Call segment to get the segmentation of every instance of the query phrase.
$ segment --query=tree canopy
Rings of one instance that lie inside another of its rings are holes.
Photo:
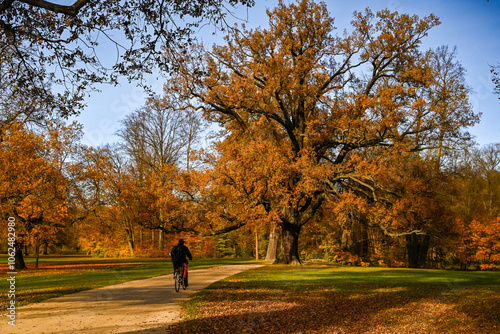
[[[67,4],[43,0],[2,0],[0,4],[0,53],[2,60],[0,64],[0,83],[2,122],[10,121],[20,115],[37,113],[38,118],[53,114],[66,116],[78,113],[84,103],[85,92],[97,83],[109,82],[116,83],[120,74],[138,83],[156,68],[169,71],[169,60],[163,56],[163,51],[167,48],[172,50],[191,41],[193,37],[192,33],[203,23],[209,23],[224,28],[224,20],[232,5],[253,5],[253,0],[188,1],[184,0],[166,1],[153,0],[149,1],[128,0],[122,1],[75,0]],[[8,101],[18,101],[17,110],[7,109]],[[37,108],[25,108],[25,101],[31,101]],[[108,49],[103,52],[101,45]]]
[[[5,172],[0,176],[0,207],[19,222],[19,243],[36,247],[63,244],[102,256],[165,255],[166,243],[180,237],[189,239],[197,256],[259,255],[267,246],[269,258],[292,265],[312,256],[349,264],[416,267],[449,265],[490,269],[499,267],[499,144],[476,149],[467,128],[480,120],[469,101],[470,90],[456,48],[422,49],[422,42],[440,20],[433,15],[423,17],[384,10],[355,12],[349,29],[338,33],[325,3],[303,0],[288,4],[281,0],[276,8],[267,11],[269,25],[251,30],[240,24],[228,29],[223,43],[207,47],[189,40],[190,32],[202,18],[224,17],[224,13],[209,10],[182,15],[181,0],[162,3],[171,16],[164,28],[180,35],[164,35],[151,30],[163,14],[146,11],[157,2],[123,1],[119,3],[84,1],[73,13],[68,6],[45,8],[46,1],[1,1],[0,18],[4,20],[14,14],[35,8],[34,14],[62,25],[57,35],[53,24],[36,43],[37,23],[23,30],[19,24],[9,37],[22,36],[19,50],[4,42],[2,52],[13,51],[2,63],[2,124],[0,128],[0,164]],[[170,73],[162,92],[157,92],[141,107],[125,117],[118,132],[121,142],[96,149],[78,144],[82,129],[77,125],[66,126],[54,119],[47,120],[48,112],[64,114],[64,102],[73,109],[70,94],[51,105],[43,93],[31,95],[37,86],[24,80],[20,55],[24,52],[34,61],[41,53],[54,55],[57,42],[66,55],[79,49],[86,40],[87,63],[80,59],[51,72],[48,67],[64,64],[49,56],[31,67],[40,71],[41,84],[53,98],[59,98],[49,83],[65,85],[63,73],[67,73],[67,89],[87,75],[102,75],[100,80],[116,80],[121,71],[136,81],[156,64]],[[96,35],[117,43],[122,55],[109,71],[99,62]],[[85,26],[100,7],[107,15],[98,20],[100,25]],[[182,18],[186,19],[184,27],[170,25]],[[206,123],[213,132],[209,137],[203,129]],[[140,22],[124,25],[126,18]],[[202,148],[199,144],[203,139],[210,143]],[[137,13],[125,13],[135,7]]]
[[[467,93],[455,94],[462,86],[458,76],[454,85],[445,79],[454,98],[462,100],[446,109],[438,108],[441,67],[437,65],[441,52],[446,59],[447,51],[421,51],[420,43],[430,29],[440,23],[434,15],[423,18],[389,11],[355,13],[351,31],[341,36],[334,34],[333,22],[324,3],[318,4],[306,0],[286,5],[282,2],[273,10],[268,11],[269,27],[251,30],[235,27],[227,36],[225,45],[215,46],[209,51],[193,51],[178,63],[177,80],[172,80],[165,91],[184,91],[186,97],[197,99],[207,118],[220,124],[227,132],[217,147],[221,159],[217,161],[218,176],[247,206],[261,205],[282,229],[282,260],[287,263],[299,262],[298,237],[303,226],[313,220],[325,203],[352,196],[381,209],[378,217],[371,217],[371,221],[389,233],[425,233],[417,221],[426,219],[406,214],[419,212],[409,197],[419,185],[418,172],[426,162],[418,158],[418,153],[437,149],[439,134],[460,141],[469,137],[461,129],[477,121],[477,117],[468,106]],[[444,121],[461,103],[464,108],[459,114],[464,118],[458,122]]]

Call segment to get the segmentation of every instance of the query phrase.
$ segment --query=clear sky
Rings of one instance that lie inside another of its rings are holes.
[[[482,113],[481,122],[470,130],[480,145],[500,142],[500,96],[493,94],[493,85],[491,81],[490,65],[500,64],[500,0],[349,0],[325,0],[340,35],[344,29],[350,30],[350,23],[353,11],[362,11],[369,6],[374,12],[386,8],[401,13],[416,14],[422,17],[432,13],[440,18],[442,24],[430,30],[429,37],[424,39],[423,48],[435,48],[442,45],[457,46],[458,58],[467,71],[466,81],[473,91],[471,98],[475,111]],[[84,144],[95,146],[116,142],[118,138],[114,135],[120,126],[120,121],[128,114],[143,105],[145,96],[142,90],[133,84],[125,83],[116,87],[100,86],[101,92],[92,92],[87,101],[88,107],[83,110],[76,120],[83,124],[85,133]],[[266,26],[268,20],[264,9],[275,7],[277,0],[256,0],[256,7],[237,11],[234,15],[246,21],[247,27]],[[213,37],[214,28],[206,26],[199,33],[198,38],[205,42],[222,41],[222,33]],[[162,83],[155,77],[151,77],[151,83],[155,91],[161,92]]]

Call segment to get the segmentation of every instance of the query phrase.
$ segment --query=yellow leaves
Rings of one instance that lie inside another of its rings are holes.
[[[47,224],[37,224],[29,231],[28,235],[28,239],[32,245],[40,245],[40,243],[45,242],[52,243],[55,239],[58,228],[51,226]]]

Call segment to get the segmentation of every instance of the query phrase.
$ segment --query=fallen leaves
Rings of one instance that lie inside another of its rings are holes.
[[[297,279],[293,285],[292,280],[282,282],[277,278],[275,282],[249,283],[234,278],[216,284],[204,291],[192,308],[187,320],[173,328],[173,333],[322,333],[496,333],[500,322],[496,317],[500,308],[500,296],[487,288],[478,286],[474,286],[459,291],[451,298],[447,293],[442,293],[442,285],[404,287],[374,286],[369,290],[365,285],[351,291],[337,289],[333,286],[310,286],[307,280]]]

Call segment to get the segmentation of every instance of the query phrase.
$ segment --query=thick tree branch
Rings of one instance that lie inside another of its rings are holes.
[[[87,4],[91,0],[78,0],[74,2],[71,6],[56,4],[48,1],[40,0],[18,0],[21,2],[31,5],[35,7],[42,8],[55,13],[65,14],[71,16],[76,16],[82,7]]]
[[[144,226],[150,229],[158,229],[162,231],[167,234],[173,234],[183,232],[185,232],[200,236],[214,236],[224,234],[239,229],[247,224],[243,222],[239,222],[235,224],[218,230],[209,231],[205,232],[198,231],[192,228],[178,227],[171,225],[172,230],[169,230],[159,224],[154,226]]]

